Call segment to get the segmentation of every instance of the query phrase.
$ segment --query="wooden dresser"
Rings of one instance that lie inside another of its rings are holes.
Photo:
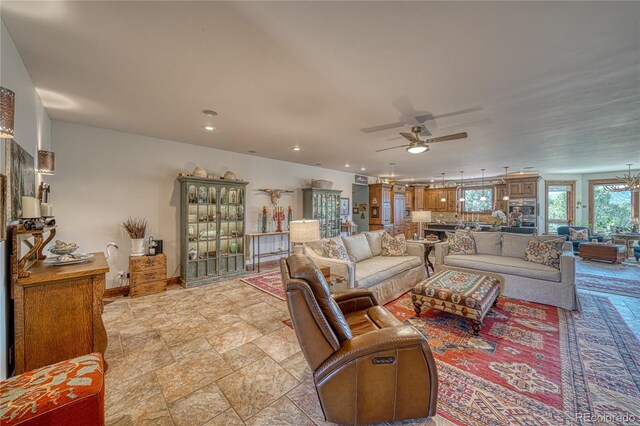
[[[13,282],[16,370],[16,374],[89,353],[98,351],[104,355],[107,345],[107,336],[101,315],[103,310],[102,299],[105,287],[105,276],[109,268],[103,253],[94,253],[95,259],[88,263],[64,266],[54,266],[46,265],[39,259],[28,268],[28,276],[19,278]]]
[[[130,282],[129,280],[130,288],[129,292],[132,297],[161,292],[166,290],[167,284],[166,259],[166,255],[162,253],[152,256],[130,256],[129,260]]]

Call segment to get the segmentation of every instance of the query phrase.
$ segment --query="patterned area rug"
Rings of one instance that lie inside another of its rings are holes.
[[[474,337],[468,320],[453,315],[431,310],[422,313],[420,319],[416,318],[409,292],[385,306],[399,319],[418,328],[428,339],[438,364],[439,384],[438,413],[452,422],[462,425],[555,425],[630,424],[640,420],[640,344],[608,299],[586,294],[581,295],[583,311],[579,314],[548,306],[511,299],[501,298],[485,319],[479,338]]]
[[[601,292],[619,294],[636,298],[640,298],[640,272],[639,270],[638,279],[631,279],[618,277],[614,277],[576,272],[576,283],[579,289],[592,290]],[[580,297],[582,298],[582,293]]]
[[[280,271],[278,270],[240,279],[244,282],[271,295],[282,300],[285,300],[285,294],[283,288]]]

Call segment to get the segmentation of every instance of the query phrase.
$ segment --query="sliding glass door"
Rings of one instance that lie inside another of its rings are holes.
[[[547,181],[545,184],[546,233],[556,233],[559,226],[566,225],[574,225],[574,209],[573,209],[575,197],[575,181]]]

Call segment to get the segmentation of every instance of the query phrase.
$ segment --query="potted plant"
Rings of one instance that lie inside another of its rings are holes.
[[[134,219],[130,218],[124,221],[122,225],[128,234],[132,241],[131,256],[140,256],[144,255],[144,239],[146,234],[146,230],[148,225],[146,219]]]

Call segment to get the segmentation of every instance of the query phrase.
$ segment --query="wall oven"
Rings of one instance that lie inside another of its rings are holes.
[[[537,203],[536,199],[518,199],[516,200],[510,200],[508,204],[508,224],[512,226],[533,227],[537,227]],[[514,218],[520,218],[520,224],[515,226],[512,222]]]

